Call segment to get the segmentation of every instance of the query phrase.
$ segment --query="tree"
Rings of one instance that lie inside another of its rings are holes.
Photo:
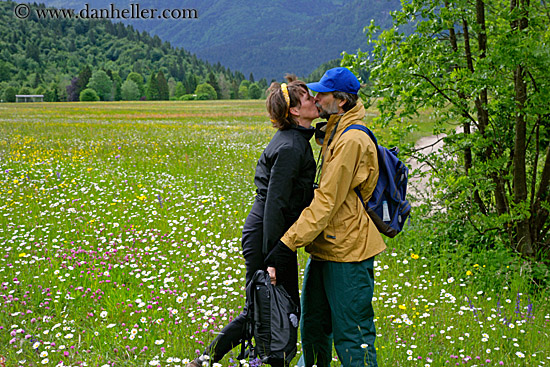
[[[240,99],[248,99],[249,97],[249,91],[247,86],[241,83],[241,84],[238,90],[238,95]]]
[[[34,88],[38,88],[43,81],[39,73],[35,73],[33,78],[32,87]]]
[[[198,84],[197,79],[197,77],[192,73],[188,73],[186,79],[186,85],[185,83],[187,93],[190,94],[194,92]]]
[[[31,93],[30,89],[26,86],[22,86],[24,87],[21,87],[18,94],[23,95],[30,95]]]
[[[114,71],[113,70],[110,77],[113,83],[112,89],[111,93],[114,98],[115,101],[120,101],[122,98],[121,88],[122,84],[122,80],[118,72]]]
[[[27,41],[26,48],[26,57],[35,61],[38,63],[40,62],[40,50],[38,46],[33,42],[31,41]]]
[[[250,99],[260,99],[262,94],[262,92],[258,85],[256,83],[252,83],[248,89],[248,95]]]
[[[261,90],[264,91],[268,88],[267,80],[264,78],[261,79],[257,82],[259,83],[257,83]],[[317,79],[318,80],[321,78]]]
[[[208,76],[208,84],[210,84],[214,89],[215,90],[218,97],[219,98],[221,98],[221,93],[219,85],[217,80],[213,72],[210,72]]]
[[[78,76],[77,83],[77,94],[80,94],[81,91],[86,88],[92,75],[92,71],[90,67],[87,65],[83,67]]]
[[[218,77],[218,82],[220,93],[219,91],[218,98],[221,99],[229,99],[231,96],[231,85],[223,73],[220,73]]]
[[[362,52],[355,55],[345,55],[343,63],[358,72],[368,65],[373,89],[371,97],[382,98],[379,104],[381,125],[413,116],[424,107],[435,109],[434,117],[438,119],[438,132],[448,121],[458,121],[462,128],[445,138],[445,156],[422,156],[417,152],[413,152],[418,158],[431,165],[435,181],[436,196],[446,213],[470,228],[480,238],[487,238],[487,233],[504,234],[504,240],[514,249],[526,257],[548,258],[550,254],[550,106],[550,58],[549,39],[550,14],[543,2],[494,0],[489,3],[483,0],[453,2],[433,0],[413,0],[403,4],[403,9],[395,14],[394,27],[374,39],[377,28],[371,23],[368,34],[374,48],[372,55]],[[407,36],[397,29],[413,21],[417,22],[416,31]]]
[[[71,102],[75,101],[79,101],[80,90],[78,86],[78,77],[74,77],[71,81],[70,85],[67,86],[67,100]]]
[[[80,101],[85,102],[91,102],[98,101],[101,99],[100,98],[94,89],[90,88],[86,88],[88,89],[84,89],[80,94]]]
[[[93,89],[97,94],[102,101],[107,101],[111,100],[112,96],[112,89],[113,83],[105,71],[101,70],[93,71],[92,77],[86,87]]]
[[[146,94],[147,100],[159,100],[160,98],[160,94],[159,87],[156,74],[153,71],[150,76],[146,89]]]
[[[12,86],[8,86],[4,91],[4,93],[3,98],[5,102],[15,102],[16,100],[16,93],[17,95],[16,89]]]
[[[197,99],[206,99],[213,100],[217,99],[217,95],[215,90],[210,84],[206,83],[203,83],[198,85],[195,91],[196,96],[197,94]]]
[[[59,102],[59,99],[57,91],[57,84],[55,83],[51,83],[50,87],[47,90],[44,96],[44,101],[49,102]]]
[[[134,82],[138,87],[139,88],[140,98],[145,95],[144,80],[143,76],[140,74],[136,72],[133,72],[129,73],[126,79],[126,80],[130,80]]]
[[[121,90],[121,94],[122,100],[129,101],[135,100],[139,100],[140,96],[141,96],[140,93],[139,88],[135,82],[131,80],[127,79],[122,85]]]
[[[177,82],[176,85],[174,95],[177,99],[180,99],[186,92],[185,88],[182,82]]]
[[[169,100],[169,89],[168,84],[163,72],[159,71],[157,75],[157,80],[159,95],[159,100]]]
[[[10,80],[10,74],[12,73],[12,69],[11,64],[8,63],[1,60],[0,61],[0,82]]]

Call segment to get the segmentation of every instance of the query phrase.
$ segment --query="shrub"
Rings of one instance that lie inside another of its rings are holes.
[[[197,95],[196,99],[207,100],[213,100],[217,99],[217,94],[214,88],[210,84],[206,83],[201,83],[203,84],[199,84],[195,90],[195,94]],[[204,95],[199,98],[199,95],[203,95],[203,94],[207,96],[204,99]]]
[[[184,101],[188,101],[195,100],[195,95],[193,94],[184,94],[184,95],[180,97],[180,100]]]
[[[15,102],[16,100],[16,95],[17,93],[15,88],[11,86],[9,86],[4,90],[4,94],[3,98],[5,102]]]
[[[82,91],[80,95],[80,101],[86,102],[91,101],[99,101],[99,97],[94,89],[90,88],[87,88]]]

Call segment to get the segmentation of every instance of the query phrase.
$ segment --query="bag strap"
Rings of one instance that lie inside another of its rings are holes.
[[[317,162],[317,170],[315,179],[314,183],[318,186],[320,183],[320,178],[322,170],[322,167],[324,163],[324,158],[325,154],[321,155],[322,149],[321,149],[319,153],[319,156]],[[327,143],[326,149],[329,149],[328,148],[331,143],[333,139],[341,119],[341,115],[333,129]],[[319,166],[319,158],[321,158],[321,162]],[[325,153],[326,155],[326,150]]]
[[[346,128],[342,134],[342,135],[348,131],[353,129],[360,130],[366,133],[371,138],[377,148],[378,144],[377,139],[371,130],[366,127],[366,126],[358,124],[352,124]],[[359,187],[360,186],[356,186],[354,189],[355,192],[359,198],[364,208],[367,209],[367,205],[364,201],[360,192]]]
[[[255,284],[262,276],[264,272],[263,270],[258,270],[254,275],[246,287],[246,303],[245,307],[247,312],[244,323],[243,327],[244,329],[243,338],[241,342],[241,351],[237,358],[239,361],[246,358],[254,356],[254,351],[255,347],[253,343],[254,317],[254,290]]]
[[[355,130],[360,130],[366,133],[372,140],[377,147],[378,147],[378,144],[377,139],[372,131],[365,126],[364,125],[356,124],[352,124],[346,128],[342,134],[350,130],[357,129]]]

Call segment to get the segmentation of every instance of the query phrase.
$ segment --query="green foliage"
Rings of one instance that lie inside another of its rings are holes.
[[[238,97],[241,99],[248,99],[249,97],[249,91],[247,86],[242,84],[241,84],[238,90]]]
[[[182,82],[177,82],[176,85],[175,89],[174,96],[179,99],[180,98],[186,93],[185,87]]]
[[[157,75],[154,74],[156,73],[151,73],[150,77],[147,84],[146,91],[146,96],[147,100],[160,100],[160,94],[159,85],[157,79]]]
[[[215,75],[211,72],[210,72],[208,76],[208,78],[207,83],[211,85],[214,89],[218,98],[222,97],[221,96],[221,92],[219,84]]]
[[[139,99],[141,95],[139,88],[135,82],[131,80],[127,79],[122,85],[121,90],[121,94],[122,100],[128,101],[135,100],[139,100]]]
[[[168,84],[163,72],[159,71],[157,75],[157,80],[159,96],[159,100],[168,100],[169,98],[169,89]]]
[[[122,84],[122,80],[118,73],[119,72],[114,71],[111,75],[111,80],[113,81],[112,94],[114,98],[115,101],[120,101],[122,98],[122,88],[121,90]]]
[[[214,88],[210,84],[206,83],[203,83],[198,85],[195,91],[196,96],[197,95],[196,99],[206,100],[213,100],[217,99],[217,94]]]
[[[13,12],[17,3],[10,1],[0,1],[0,82],[8,82],[18,89],[26,85],[35,88],[41,86],[48,90],[54,82],[57,86],[57,99],[66,101],[68,97],[77,100],[81,90],[87,87],[93,71],[104,70],[113,80],[111,96],[103,96],[98,88],[97,91],[102,99],[120,99],[122,82],[128,77],[139,86],[141,97],[146,95],[144,80],[149,80],[151,74],[162,70],[165,80],[172,78],[183,83],[186,88],[186,93],[193,93],[197,85],[210,79],[218,80],[221,74],[230,83],[238,77],[240,82],[241,74],[235,73],[220,65],[212,65],[201,60],[187,51],[161,42],[158,36],[153,37],[145,32],[138,32],[132,27],[121,23],[113,24],[110,20],[56,19],[49,17],[42,19],[34,17],[25,21],[17,19]],[[75,84],[69,92],[65,89],[75,77]],[[44,5],[31,5],[32,10],[45,9]],[[162,99],[169,99],[162,87]]]
[[[544,259],[550,258],[550,218],[548,209],[550,185],[550,108],[547,102],[550,98],[550,51],[548,47],[550,19],[548,10],[539,2],[478,1],[474,3],[463,1],[455,2],[415,0],[403,4],[403,10],[394,13],[394,28],[378,34],[379,28],[371,23],[367,34],[373,48],[373,53],[360,52],[344,56],[343,64],[357,73],[370,72],[371,90],[367,96],[367,104],[377,103],[380,113],[377,122],[381,128],[400,121],[405,124],[426,108],[432,109],[435,125],[434,133],[441,133],[449,122],[460,126],[458,130],[448,132],[442,154],[424,155],[417,151],[408,151],[417,159],[433,168],[431,172],[434,191],[431,204],[443,209],[452,222],[445,227],[473,235],[468,242],[476,247],[476,238],[484,238],[490,246],[502,241],[526,257]],[[402,25],[416,23],[416,32],[408,36],[401,31]]]
[[[251,84],[248,90],[248,95],[250,99],[260,99],[262,95],[262,92],[260,88],[257,83],[252,83],[254,84]]]
[[[181,95],[180,100],[185,101],[191,101],[196,99],[194,94],[186,94],[182,96]]]
[[[94,71],[87,86],[89,88],[93,89],[97,94],[102,101],[108,101],[112,99],[112,93],[113,81],[109,77],[105,71],[101,70],[96,70],[98,71]]]
[[[79,93],[84,89],[85,89],[89,82],[92,76],[92,72],[91,68],[87,65],[85,65],[83,69],[80,72],[78,76],[77,87],[78,85],[78,93]]]
[[[54,83],[52,83],[48,89],[46,91],[44,95],[44,101],[47,102],[59,102],[59,99],[57,89],[57,85]]]
[[[126,80],[130,80],[132,81],[138,86],[140,97],[145,96],[145,94],[144,79],[142,75],[136,72],[133,72],[129,73]]]
[[[8,62],[4,62],[3,60],[0,60],[0,82],[6,81],[10,80],[11,76],[10,75],[12,71],[12,68]]]
[[[15,88],[12,86],[8,86],[4,91],[3,98],[5,102],[15,102],[16,100],[16,96],[17,92]]]
[[[100,98],[94,89],[90,88],[86,88],[88,89],[84,89],[80,94],[80,101],[85,102],[91,102],[98,101],[101,99]]]

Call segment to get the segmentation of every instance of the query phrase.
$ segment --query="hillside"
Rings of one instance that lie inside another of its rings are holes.
[[[0,90],[12,85],[19,93],[23,91],[32,92],[39,88],[43,89],[42,93],[54,87],[60,100],[64,100],[67,86],[87,65],[92,71],[102,69],[110,75],[115,72],[123,81],[130,72],[140,73],[146,83],[151,74],[161,71],[173,86],[178,82],[182,82],[188,93],[192,93],[198,83],[207,81],[209,77],[226,84],[218,87],[234,90],[244,78],[243,73],[231,71],[219,64],[213,65],[200,59],[182,48],[175,48],[157,36],[152,36],[145,32],[140,32],[130,26],[105,20],[41,19],[34,17],[21,21],[15,17],[13,10],[16,3],[9,1],[0,1]]]
[[[155,0],[141,0],[140,5],[144,8],[174,9],[191,8],[198,10],[198,19],[163,20],[156,19],[127,21],[137,29],[144,30],[157,35],[162,39],[192,52],[202,59],[215,63],[219,62],[229,68],[243,71],[247,76],[251,71],[256,78],[279,79],[288,71],[304,77],[322,63],[339,57],[342,51],[354,52],[359,48],[365,49],[367,44],[362,30],[373,19],[382,26],[390,24],[390,11],[400,7],[400,0],[305,0],[297,2],[289,0],[250,0],[246,1],[220,0],[212,1],[190,0],[183,2],[176,0],[166,0],[161,5]],[[47,4],[78,9],[84,8],[85,0],[45,0]],[[121,9],[129,6],[130,0],[99,0],[92,3],[95,8],[107,7],[112,3]]]

